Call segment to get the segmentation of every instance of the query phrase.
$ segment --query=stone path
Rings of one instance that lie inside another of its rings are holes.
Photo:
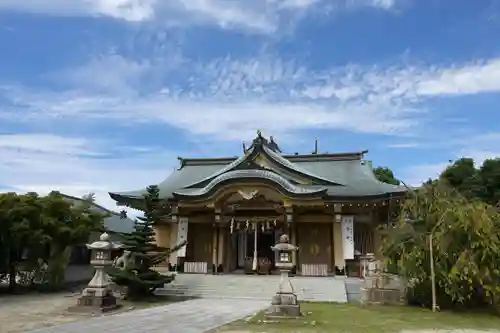
[[[196,299],[167,305],[117,314],[110,316],[97,317],[66,324],[29,331],[31,333],[86,333],[91,332],[140,333],[202,333],[242,318],[252,315],[268,306],[269,302],[253,300]]]

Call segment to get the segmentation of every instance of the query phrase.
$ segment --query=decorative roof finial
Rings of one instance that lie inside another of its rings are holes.
[[[262,133],[261,130],[257,130],[257,135],[258,137],[262,137]]]

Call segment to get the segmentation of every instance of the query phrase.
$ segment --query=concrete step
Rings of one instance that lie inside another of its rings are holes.
[[[279,276],[251,276],[229,275],[208,275],[186,274],[178,274],[173,283],[167,285],[163,288],[158,290],[158,294],[181,296],[209,298],[248,299],[262,299],[269,300],[277,291],[280,279]],[[299,299],[311,301],[347,302],[346,288],[343,279],[328,277],[321,278],[311,277],[295,277],[290,279]]]

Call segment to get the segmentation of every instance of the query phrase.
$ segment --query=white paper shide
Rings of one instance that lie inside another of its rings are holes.
[[[342,236],[343,254],[345,260],[354,259],[354,216],[342,216],[341,225]]]

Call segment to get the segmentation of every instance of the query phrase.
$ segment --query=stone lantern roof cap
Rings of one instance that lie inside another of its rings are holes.
[[[288,252],[297,251],[298,249],[298,247],[294,245],[289,243],[289,236],[286,234],[284,234],[280,236],[279,241],[280,242],[270,248],[274,251],[282,251]]]
[[[95,250],[111,250],[118,249],[122,248],[122,245],[118,243],[111,242],[109,239],[109,235],[107,233],[103,233],[100,237],[100,240],[86,245],[88,249]]]
[[[284,251],[288,252],[297,251],[298,249],[298,247],[294,245],[287,243],[280,243],[270,248],[274,251]]]

